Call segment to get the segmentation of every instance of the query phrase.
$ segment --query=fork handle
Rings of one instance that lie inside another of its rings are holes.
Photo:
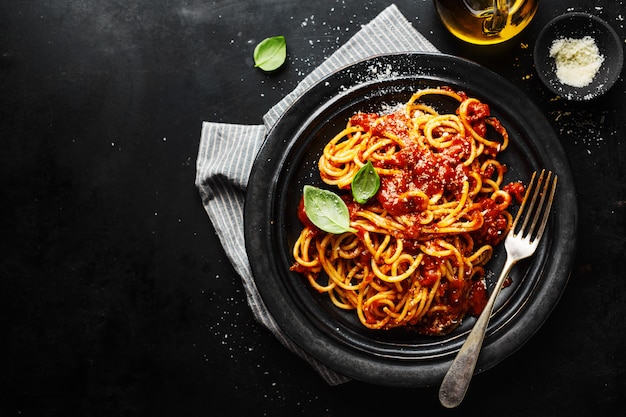
[[[498,295],[507,276],[515,262],[511,258],[507,256],[503,269],[483,311],[476,322],[472,330],[457,355],[446,374],[440,387],[439,394],[439,399],[442,405],[448,408],[453,408],[459,405],[462,401],[466,393],[472,378],[492,312]]]

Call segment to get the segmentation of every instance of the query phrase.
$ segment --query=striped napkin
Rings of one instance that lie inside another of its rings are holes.
[[[301,81],[297,87],[264,115],[262,125],[242,125],[208,122],[203,122],[197,162],[195,183],[199,190],[203,205],[212,223],[228,257],[243,281],[248,303],[256,319],[272,332],[282,344],[308,362],[328,384],[337,385],[350,379],[335,372],[316,360],[294,343],[278,326],[261,299],[253,277],[245,248],[243,210],[246,187],[255,156],[269,130],[291,104],[308,88],[337,69],[372,56],[388,53],[405,52],[437,52],[436,48],[411,26],[395,5],[391,5],[358,32],[322,64]]]

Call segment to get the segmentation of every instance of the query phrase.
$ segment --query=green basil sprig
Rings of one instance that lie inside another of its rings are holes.
[[[255,67],[258,67],[267,72],[273,71],[279,68],[286,61],[286,42],[284,36],[276,36],[267,38],[262,41],[255,47],[253,56],[254,56]]]
[[[347,232],[356,232],[356,230],[350,227],[350,220],[348,208],[343,200],[336,194],[330,191],[321,189],[310,185],[305,185],[303,190],[304,206],[306,214],[310,221],[320,229],[328,233],[339,234]]]
[[[380,178],[370,160],[365,165],[360,168],[353,179],[351,184],[352,194],[355,201],[361,204],[365,203],[376,194],[380,186]]]

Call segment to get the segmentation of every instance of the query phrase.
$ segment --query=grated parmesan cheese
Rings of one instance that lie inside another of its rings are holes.
[[[550,57],[555,58],[558,79],[563,83],[575,87],[583,87],[589,85],[599,70],[604,60],[604,56],[601,55],[594,39],[590,36],[586,36],[581,39],[566,38],[562,38],[554,40],[550,49]]]

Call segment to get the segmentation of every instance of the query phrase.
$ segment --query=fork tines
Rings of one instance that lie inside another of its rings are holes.
[[[543,169],[537,178],[536,170],[532,175],[531,179],[524,197],[516,216],[512,226],[512,233],[518,233],[516,229],[522,213],[526,213],[519,230],[524,232],[524,238],[531,240],[540,239],[544,231],[555,193],[558,177],[550,171]],[[526,227],[529,221],[532,221],[529,228]],[[538,223],[539,227],[535,233],[535,228]],[[525,207],[529,204],[528,208]]]

